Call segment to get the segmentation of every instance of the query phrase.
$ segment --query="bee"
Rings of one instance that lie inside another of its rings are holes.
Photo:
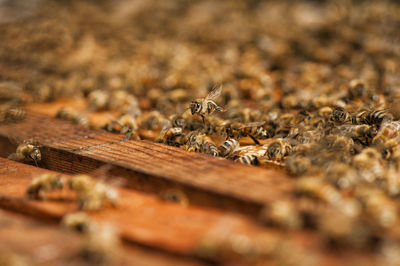
[[[353,140],[358,141],[364,145],[369,145],[374,137],[376,136],[377,132],[376,128],[374,126],[366,125],[342,125],[338,127],[337,127],[336,131],[333,131],[339,134],[344,136],[351,137]]]
[[[198,134],[198,132],[192,132],[192,134],[189,134],[188,139],[187,150],[190,151],[198,152],[208,154],[213,156],[217,156],[219,155],[219,151],[217,147],[211,139],[211,138],[202,133]]]
[[[186,138],[183,132],[182,128],[176,127],[172,127],[174,128],[170,128],[162,130],[158,137],[155,140],[155,142],[162,143],[173,146],[177,146],[178,147],[186,143]]]
[[[301,195],[304,195],[321,200],[321,201],[329,203],[335,206],[339,206],[343,202],[342,197],[339,191],[329,184],[323,181],[323,179],[319,177],[312,176],[310,177],[302,177],[297,180],[295,187],[295,192]]]
[[[222,86],[218,86],[220,87],[215,87],[206,97],[202,99],[198,99],[194,100],[191,102],[189,107],[191,111],[192,116],[193,115],[197,114],[201,116],[203,120],[203,124],[204,124],[204,120],[206,115],[210,115],[211,114],[215,111],[220,111],[220,112],[224,111],[224,109],[216,104],[214,101],[220,95],[222,90]]]
[[[373,148],[367,148],[363,150],[353,158],[353,166],[357,169],[361,177],[368,182],[372,182],[379,178],[382,178],[384,174],[384,166],[382,160],[382,156],[380,152]]]
[[[84,126],[88,125],[89,122],[87,117],[83,114],[71,108],[66,107],[59,110],[56,115],[57,118],[71,122],[75,124],[84,125]]]
[[[133,111],[133,107],[138,105],[137,99],[131,94],[126,91],[122,90],[116,90],[111,93],[111,94],[107,103],[107,109],[112,110],[119,110],[123,112],[127,112],[131,115],[134,116],[141,113],[139,112],[141,111]]]
[[[260,214],[260,218],[262,222],[273,225],[283,228],[288,229],[297,229],[301,228],[302,224],[302,220],[300,216],[300,213],[296,210],[296,206],[291,202],[286,200],[280,200],[271,203],[270,205],[263,208]]]
[[[285,162],[285,166],[284,166],[287,173],[292,176],[300,176],[306,174],[311,168],[311,161],[308,157],[302,156],[290,156]]]
[[[392,115],[387,112],[387,110],[373,110],[363,109],[353,114],[352,119],[352,123],[355,124],[361,124],[376,125],[380,126],[383,122],[387,122],[392,120],[393,119]]]
[[[15,153],[12,154],[8,156],[8,159],[20,162],[34,162],[36,166],[38,166],[38,162],[40,162],[42,158],[40,150],[38,146],[32,142],[28,141],[25,141],[19,145],[18,146]]]
[[[95,111],[104,110],[108,108],[108,104],[110,96],[109,92],[108,92],[104,90],[95,90],[91,92],[90,92],[87,98],[89,106],[89,108]]]
[[[16,122],[20,121],[24,119],[26,115],[26,112],[22,109],[17,107],[7,106],[2,107],[0,110],[0,122]]]
[[[85,233],[86,238],[84,243],[78,255],[85,260],[93,264],[100,265],[117,265],[116,260],[118,256],[120,247],[120,238],[118,233],[112,226],[108,225],[99,225],[95,226],[91,226],[86,234]]]
[[[50,173],[48,174],[43,174],[34,178],[28,186],[26,190],[26,193],[29,198],[38,199],[40,198],[40,194],[42,194],[42,197],[45,198],[45,193],[50,191],[63,189],[65,182],[64,178],[57,174]]]
[[[332,110],[331,119],[332,121],[339,124],[343,124],[347,122],[351,121],[351,115],[347,112],[343,109],[345,108],[338,107],[336,107]]]
[[[239,147],[240,145],[239,141],[235,139],[227,139],[219,148],[220,157],[221,156],[225,157],[229,157],[233,156]]]
[[[179,203],[180,204],[184,206],[188,206],[189,204],[189,200],[185,193],[182,191],[178,189],[169,189],[167,190],[162,192],[161,194],[161,198],[166,201]]]
[[[233,138],[238,139],[241,137],[249,136],[255,143],[255,144],[260,145],[260,143],[257,139],[264,139],[271,138],[273,135],[273,129],[267,130],[269,129],[265,129],[261,126],[265,124],[265,122],[257,122],[245,123],[245,124],[238,122],[227,122],[223,130],[229,138]]]
[[[364,81],[356,79],[352,80],[351,80],[349,85],[350,85],[348,89],[348,97],[351,99],[363,98],[364,97],[367,95],[368,91],[367,89]]]
[[[113,116],[110,114],[106,114],[111,118],[111,122],[105,125],[105,129],[110,132],[118,132],[122,134],[125,134],[126,138],[127,139],[132,140],[132,139],[136,140],[140,140],[140,138],[138,134],[137,135],[138,126],[135,119],[132,115],[128,114],[121,116],[118,120]]]
[[[118,192],[106,184],[102,182],[94,180],[91,176],[85,175],[77,175],[73,176],[69,182],[69,187],[77,193],[78,204],[80,209],[85,210],[98,210],[107,205],[116,206],[118,199]]]
[[[257,156],[253,154],[249,154],[247,155],[242,155],[234,161],[244,164],[249,165],[258,165],[259,163],[258,156]]]
[[[169,119],[171,122],[172,127],[176,127],[180,128],[185,129],[187,123],[184,117],[180,115],[174,114],[169,117]]]
[[[171,126],[171,122],[166,118],[160,112],[156,111],[151,111],[151,112],[147,114],[145,118],[142,122],[139,127],[144,129],[155,130],[160,130],[164,128],[167,128]]]
[[[291,144],[288,140],[280,138],[278,138],[269,144],[265,154],[269,159],[274,160],[281,160],[292,152],[293,148]]]
[[[383,122],[379,130],[376,135],[372,140],[372,144],[377,145],[383,144],[386,141],[390,139],[394,139],[398,140],[398,139],[400,135],[400,121],[388,121],[384,123]]]
[[[76,212],[74,213],[70,213],[65,215],[62,220],[61,223],[62,227],[63,227],[68,230],[84,233],[88,232],[93,224],[93,223],[85,212]]]

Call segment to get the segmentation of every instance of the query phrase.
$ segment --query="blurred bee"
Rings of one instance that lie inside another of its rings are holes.
[[[222,89],[222,85],[214,88],[213,89],[206,97],[202,99],[198,99],[194,100],[191,102],[189,107],[192,115],[197,114],[201,116],[203,120],[203,124],[205,122],[204,120],[206,115],[211,115],[214,111],[218,111],[222,112],[223,108],[217,105],[214,101],[221,93]]]
[[[327,165],[326,174],[325,179],[340,189],[348,189],[352,188],[359,183],[360,179],[356,170],[347,164],[339,162],[332,162]]]
[[[36,166],[38,166],[38,162],[40,162],[42,157],[41,158],[41,153],[39,147],[32,142],[28,141],[25,141],[19,145],[18,146],[15,153],[12,154],[8,156],[8,159],[13,160],[19,162],[34,162]]]
[[[91,176],[85,175],[77,175],[73,176],[69,182],[69,186],[72,190],[76,191],[78,200],[79,208],[83,210],[98,210],[107,205],[116,206],[118,199],[118,192],[112,188],[108,185],[102,182],[94,180]]]
[[[353,166],[357,169],[361,177],[368,182],[372,182],[383,177],[384,173],[384,167],[381,155],[382,154],[373,148],[367,148],[363,150],[353,158]]]
[[[386,141],[390,139],[394,139],[399,140],[400,134],[400,121],[387,121],[382,124],[379,130],[376,135],[372,140],[372,144],[377,145],[383,144]]]
[[[189,201],[188,198],[184,192],[178,189],[169,189],[167,190],[162,192],[160,196],[164,201],[175,202],[180,204],[184,206],[188,206],[189,205]]]
[[[240,145],[239,141],[235,139],[227,139],[219,148],[220,157],[221,156],[226,157],[230,157],[234,156],[235,152],[236,152]]]
[[[265,154],[269,159],[274,160],[282,160],[283,158],[291,153],[293,149],[291,144],[288,140],[280,138],[278,138],[269,144]]]
[[[302,220],[300,216],[300,213],[296,210],[296,206],[292,202],[285,200],[280,200],[271,203],[270,205],[263,208],[260,214],[260,218],[262,222],[286,229],[297,229],[301,228],[302,224]]]
[[[98,225],[96,226],[91,226],[86,234],[86,239],[84,244],[82,248],[79,253],[80,257],[89,262],[96,265],[115,265],[120,264],[116,261],[119,254],[120,244],[120,239],[119,235],[115,229],[109,225]]]
[[[305,156],[301,156],[297,155],[299,156],[290,156],[285,162],[285,169],[288,174],[294,176],[300,176],[306,174],[311,168],[311,160]]]
[[[169,119],[171,122],[172,127],[176,127],[180,128],[185,129],[186,125],[187,124],[185,118],[184,120],[183,116],[176,114],[169,116]]]
[[[117,120],[115,117],[110,114],[107,115],[111,118],[111,122],[105,125],[105,129],[110,132],[118,132],[122,134],[125,134],[126,138],[127,139],[132,140],[140,140],[140,138],[138,134],[137,133],[138,126],[135,119],[132,115],[126,114],[122,116]]]
[[[166,118],[160,112],[156,111],[152,111],[146,115],[145,118],[142,122],[139,127],[144,129],[153,130],[160,130],[164,128],[167,128],[171,126],[171,122]]]
[[[17,122],[24,119],[26,115],[26,113],[23,109],[9,105],[6,104],[6,105],[0,107],[0,122]]]
[[[238,157],[235,161],[243,164],[250,165],[258,165],[259,163],[258,156],[257,156],[253,154],[249,154],[247,155],[242,155]]]
[[[351,115],[347,112],[343,109],[345,108],[337,107],[336,107],[332,110],[331,119],[332,121],[339,124],[343,124],[351,121]]]
[[[108,92],[104,90],[95,90],[91,92],[90,92],[87,98],[89,107],[92,110],[97,111],[107,109],[107,107],[110,96],[109,92]]]
[[[351,137],[353,140],[358,141],[364,145],[369,145],[374,137],[376,136],[377,132],[376,128],[374,126],[366,125],[342,125],[338,127],[337,128],[334,132],[343,136]]]
[[[265,124],[265,122],[257,122],[245,123],[245,124],[238,122],[227,122],[224,128],[224,132],[226,133],[227,137],[232,138],[239,139],[240,137],[244,137],[249,136],[257,145],[261,145],[258,139],[264,139],[271,138],[273,135],[273,130],[271,130],[265,129],[261,126]]]
[[[65,120],[71,122],[75,124],[83,125],[87,126],[89,122],[87,117],[83,114],[71,108],[66,107],[59,110],[56,115],[57,118]]]
[[[70,213],[65,215],[62,220],[61,223],[62,227],[63,227],[68,230],[84,233],[88,232],[93,224],[94,223],[90,220],[88,215],[84,212],[76,212],[74,213]]]
[[[348,92],[348,96],[351,100],[356,99],[362,98],[366,96],[368,92],[368,91],[365,84],[366,83],[361,80],[356,79],[352,80],[351,80],[349,85]]]
[[[394,154],[398,151],[400,151],[400,147],[398,143],[400,141],[397,139],[393,138],[384,142],[382,149],[382,154],[383,158],[387,160],[391,159]],[[376,144],[381,144],[381,142],[377,143],[373,143]]]
[[[174,128],[170,128],[162,130],[158,137],[155,140],[155,142],[162,143],[172,146],[174,146],[178,147],[185,144],[186,142],[186,138],[183,132],[182,128],[176,127],[172,127]]]
[[[219,152],[217,147],[211,139],[211,138],[202,133],[196,132],[190,132],[188,136],[187,149],[188,151],[197,152],[208,154],[214,156],[218,156]]]
[[[127,113],[133,116],[139,115],[141,112],[138,106],[138,103],[136,97],[124,90],[116,90],[111,93],[111,94],[107,103],[107,109],[112,110],[118,110],[124,113]]]
[[[27,197],[35,199],[39,199],[41,193],[42,198],[45,198],[45,193],[51,191],[56,190],[60,190],[64,187],[65,181],[61,176],[57,174],[50,173],[48,174],[43,174],[34,178],[28,186],[26,191]]]
[[[312,176],[314,177],[303,177],[299,178],[296,182],[295,188],[295,192],[301,195],[304,195],[321,200],[321,201],[329,203],[335,206],[339,206],[342,202],[342,197],[339,191],[329,184],[324,182],[322,178]]]

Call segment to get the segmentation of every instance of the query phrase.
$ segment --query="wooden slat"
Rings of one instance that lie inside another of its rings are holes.
[[[321,239],[315,234],[303,231],[281,232],[260,226],[243,216],[215,210],[190,206],[186,207],[173,203],[164,202],[151,195],[122,188],[118,188],[120,195],[120,201],[117,208],[111,208],[96,212],[88,213],[92,218],[97,221],[110,223],[119,229],[123,238],[129,242],[135,243],[187,256],[198,256],[197,250],[201,241],[211,232],[227,233],[231,235],[237,235],[249,239],[254,245],[260,237],[273,245],[283,241],[289,241],[296,246],[302,246],[308,253],[317,255],[317,265],[342,265],[343,261],[349,260],[354,265],[360,265],[360,252],[354,251],[342,251],[339,257],[331,254],[324,249]],[[14,162],[4,159],[0,159],[0,207],[48,220],[58,221],[64,214],[78,210],[72,192],[65,190],[48,194],[48,201],[30,200],[25,196],[25,189],[33,176],[50,171]],[[236,265],[240,265],[240,260],[235,259]],[[368,259],[368,254],[362,257]],[[266,248],[262,245],[257,247]],[[64,174],[65,178],[70,177]]]
[[[7,254],[12,254],[26,261],[30,265],[40,266],[51,265],[55,266],[68,265],[90,265],[78,257],[80,249],[84,244],[84,236],[64,230],[58,226],[31,219],[31,218],[6,211],[0,209],[0,256]],[[122,245],[120,249],[114,265],[204,265],[203,263],[185,258],[179,258],[152,250],[145,249],[141,247],[129,245]]]
[[[110,164],[115,167],[110,171],[115,175],[126,176],[129,187],[145,191],[158,193],[164,189],[174,187],[185,190],[189,196],[191,203],[206,206],[218,207],[256,216],[263,205],[277,198],[283,198],[291,189],[293,182],[282,171],[265,169],[238,164],[221,158],[216,158],[196,153],[190,153],[180,149],[147,141],[126,141],[122,135],[111,134],[101,130],[91,130],[56,119],[30,112],[25,120],[19,123],[0,125],[0,136],[19,140],[32,139],[38,142],[42,146],[41,150],[43,155],[41,166],[50,169],[67,173],[89,172],[103,164]]]

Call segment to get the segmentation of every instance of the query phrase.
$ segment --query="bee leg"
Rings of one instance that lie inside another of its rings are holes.
[[[36,166],[37,168],[38,166],[37,161],[35,160],[33,160]]]
[[[255,138],[251,135],[248,136],[254,141],[256,145],[260,145],[260,142]]]
[[[203,123],[203,126],[205,126],[205,119],[204,115],[201,115]]]

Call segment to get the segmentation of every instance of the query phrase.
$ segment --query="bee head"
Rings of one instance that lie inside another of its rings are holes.
[[[199,112],[201,108],[201,103],[197,101],[193,101],[190,105],[191,114],[193,115],[197,113],[199,113]]]
[[[272,159],[274,158],[279,154],[280,150],[280,145],[278,143],[274,143],[270,145],[269,146],[266,153],[267,153],[269,158]]]

